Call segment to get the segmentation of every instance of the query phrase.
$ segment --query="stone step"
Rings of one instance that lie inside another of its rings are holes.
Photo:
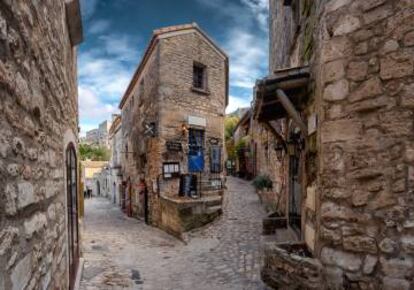
[[[216,196],[218,197],[210,198],[210,199],[206,201],[206,205],[207,207],[220,206],[221,208],[222,201],[222,197],[220,196]]]
[[[206,211],[206,213],[211,214],[216,212],[220,212],[220,214],[222,210],[222,206],[221,205],[217,205],[215,206],[209,206]]]
[[[221,197],[223,194],[223,190],[219,190],[213,189],[215,190],[209,190],[203,189],[202,192],[202,196],[207,197]]]

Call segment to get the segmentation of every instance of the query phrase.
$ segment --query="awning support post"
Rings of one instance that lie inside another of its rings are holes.
[[[277,88],[276,93],[278,98],[281,103],[287,112],[291,117],[295,123],[299,126],[304,136],[307,136],[308,132],[307,126],[303,121],[301,118],[299,113],[286,95],[283,90]]]

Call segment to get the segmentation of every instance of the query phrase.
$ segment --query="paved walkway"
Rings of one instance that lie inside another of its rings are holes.
[[[83,247],[85,262],[81,285],[81,289],[127,289],[160,290],[223,290],[232,289],[243,290],[268,289],[261,283],[259,273],[261,229],[261,222],[264,212],[253,189],[248,182],[230,177],[227,182],[228,188],[225,197],[224,214],[220,219],[200,230],[190,233],[187,245],[162,231],[146,225],[138,220],[125,217],[121,211],[106,200],[96,198],[85,202],[85,216],[83,236]]]

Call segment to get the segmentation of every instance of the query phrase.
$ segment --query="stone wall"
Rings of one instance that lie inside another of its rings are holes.
[[[317,61],[321,73],[317,79],[320,93],[320,171],[320,228],[319,232],[321,259],[336,286],[354,289],[412,289],[414,285],[414,246],[413,159],[414,130],[413,126],[414,102],[414,26],[414,5],[413,1],[381,0],[353,1],[337,0],[325,4],[318,33],[318,52]]]
[[[278,156],[275,150],[275,147],[277,140],[271,131],[265,126],[254,120],[252,123],[252,139],[253,141],[251,146],[254,153],[256,166],[256,176],[261,175],[269,176],[273,184],[273,188],[261,198],[268,210],[273,211],[277,211],[282,214],[287,214],[286,202],[287,190],[287,178],[288,162],[286,154]],[[279,126],[280,133],[283,134],[282,126]],[[280,121],[280,125],[284,123],[284,121]]]
[[[123,180],[127,186],[131,186],[133,211],[133,216],[144,216],[142,197],[140,200],[138,189],[139,180],[145,176],[145,172],[157,162],[157,156],[147,156],[146,152],[157,145],[157,137],[152,137],[148,135],[143,135],[146,129],[144,124],[149,124],[153,122],[158,123],[159,101],[158,91],[159,75],[159,53],[157,48],[151,56],[142,75],[137,81],[127,101],[122,108],[122,144],[123,148],[121,156],[122,164],[122,175]]]
[[[71,43],[67,24],[65,1],[0,1],[0,185],[0,289],[68,289],[67,232],[66,215],[65,151],[70,141],[76,145],[78,128],[77,108],[76,53]]]
[[[330,289],[413,289],[414,261],[412,247],[414,243],[412,194],[414,186],[413,177],[413,119],[414,43],[413,39],[414,5],[412,1],[371,0],[363,1],[342,0],[292,1],[292,6],[283,6],[282,0],[270,0],[271,36],[271,72],[286,66],[292,67],[309,65],[311,71],[308,100],[300,110],[305,123],[313,116],[317,116],[316,133],[305,137],[307,149],[301,157],[302,201],[302,238],[315,256],[324,266],[324,274]],[[300,18],[294,16],[295,5],[300,8]],[[289,27],[299,27],[294,35]],[[278,132],[283,136],[286,132],[281,128]]]

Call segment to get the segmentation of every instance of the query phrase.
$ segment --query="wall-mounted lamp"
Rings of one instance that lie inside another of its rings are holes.
[[[181,130],[182,128],[182,135],[185,136],[188,132],[189,131],[188,128],[187,124],[183,123],[182,126]]]

